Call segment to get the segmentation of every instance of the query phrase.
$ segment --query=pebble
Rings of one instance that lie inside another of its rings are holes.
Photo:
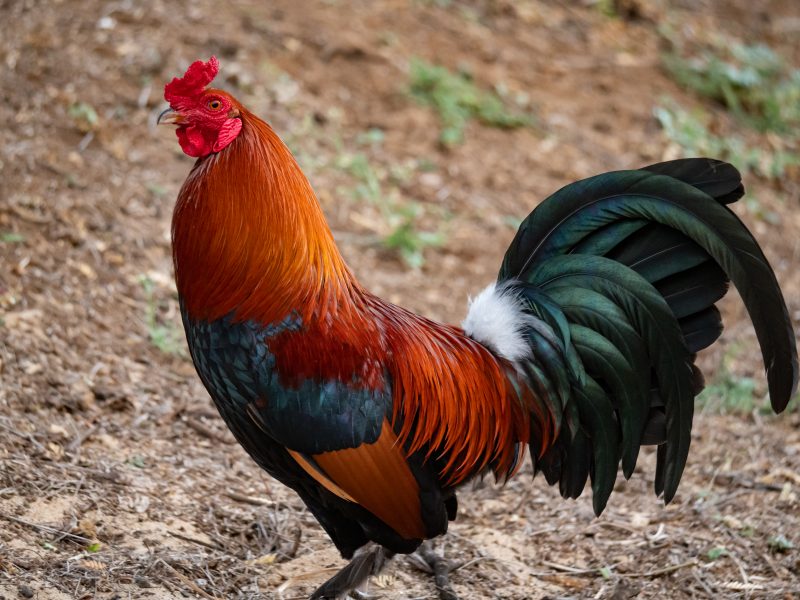
[[[18,587],[19,596],[25,598],[34,598],[34,590],[28,586],[23,584]]]

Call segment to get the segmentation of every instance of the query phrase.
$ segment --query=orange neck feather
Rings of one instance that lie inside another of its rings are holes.
[[[242,108],[242,133],[224,151],[198,160],[181,190],[173,217],[173,254],[177,287],[189,315],[194,319],[213,320],[233,313],[236,320],[254,319],[266,324],[281,320],[295,310],[305,321],[314,313],[323,318],[330,313],[351,306],[353,302],[342,302],[343,296],[354,297],[359,289],[337,249],[314,192],[289,150],[266,123]]]
[[[214,320],[232,314],[237,321],[254,320],[267,326],[297,313],[304,321],[303,335],[288,331],[270,338],[270,350],[276,358],[275,368],[288,386],[306,379],[333,379],[368,388],[384,389],[387,374],[393,388],[393,418],[402,422],[397,439],[412,452],[423,449],[448,456],[442,475],[453,485],[493,464],[498,475],[507,478],[519,462],[522,445],[528,441],[530,390],[516,391],[510,380],[517,375],[459,329],[437,324],[370,295],[355,281],[337,249],[312,188],[287,148],[267,124],[242,108],[242,131],[224,151],[199,159],[180,192],[173,218],[173,254],[178,291],[188,315],[195,320]],[[548,415],[540,415],[543,447],[550,444]]]

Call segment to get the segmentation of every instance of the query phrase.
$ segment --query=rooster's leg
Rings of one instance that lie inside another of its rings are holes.
[[[436,587],[439,593],[440,600],[458,600],[458,597],[450,585],[449,580],[449,574],[455,566],[442,555],[435,552],[431,541],[426,541],[417,550],[416,555],[427,571],[433,574]]]
[[[341,598],[355,590],[371,576],[379,573],[387,562],[394,554],[373,542],[359,549],[351,561],[337,573],[323,584],[310,596],[310,600],[333,600]]]

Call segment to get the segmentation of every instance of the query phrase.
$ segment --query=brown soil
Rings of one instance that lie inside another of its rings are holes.
[[[155,128],[163,84],[197,58],[221,57],[223,85],[283,133],[310,175],[346,257],[364,284],[380,295],[438,319],[458,322],[468,297],[492,279],[514,230],[510,224],[560,185],[604,170],[635,167],[675,153],[652,117],[652,107],[665,93],[692,107],[701,101],[679,89],[660,67],[658,25],[668,21],[699,36],[721,33],[769,43],[800,66],[800,6],[794,0],[694,2],[633,1],[634,19],[608,18],[588,2],[371,0],[236,2],[142,0],[138,2],[0,0],[0,256],[0,598],[301,598],[343,562],[297,497],[257,469],[223,427],[183,350],[170,264],[169,223],[174,196],[191,165],[169,131]],[[592,518],[590,496],[568,503],[527,469],[503,489],[487,484],[463,491],[461,516],[438,546],[462,565],[451,577],[460,598],[798,597],[800,590],[800,420],[797,411],[784,416],[699,414],[687,471],[675,501],[665,508],[649,491],[655,457],[646,451],[631,481],[621,481],[602,518]],[[470,70],[479,84],[528,93],[539,120],[538,128],[503,131],[471,123],[463,144],[448,152],[437,145],[438,117],[407,95],[409,59],[414,56]],[[374,241],[383,231],[375,207],[352,198],[353,179],[337,166],[343,155],[364,152],[378,169],[410,164],[411,176],[384,180],[385,191],[418,202],[426,209],[421,227],[446,230],[444,246],[426,249],[424,267],[414,271]],[[800,180],[774,186],[750,179],[762,205],[779,219],[759,220],[742,205],[735,209],[762,242],[785,290],[792,316],[800,322]],[[740,345],[730,366],[736,376],[755,374],[763,397],[762,369],[752,328],[736,300],[724,303],[728,332],[704,360],[711,381],[724,353]],[[432,579],[401,557],[369,589],[388,598],[436,598]],[[372,127],[385,131],[383,143],[366,146],[357,136]]]

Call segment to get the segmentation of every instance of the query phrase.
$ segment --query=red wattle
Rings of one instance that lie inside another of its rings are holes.
[[[202,157],[215,152],[219,152],[227,146],[237,137],[241,130],[242,126],[241,120],[237,118],[232,118],[225,121],[225,122],[216,134],[216,139],[210,139],[204,135],[204,131],[200,127],[193,125],[188,126],[184,125],[177,128],[176,133],[181,147],[185,154],[194,157]],[[213,132],[207,132],[214,136]]]
[[[200,129],[193,125],[191,126],[181,126],[176,129],[176,133],[181,147],[185,154],[194,157],[201,157],[211,153],[213,144],[204,138]]]

